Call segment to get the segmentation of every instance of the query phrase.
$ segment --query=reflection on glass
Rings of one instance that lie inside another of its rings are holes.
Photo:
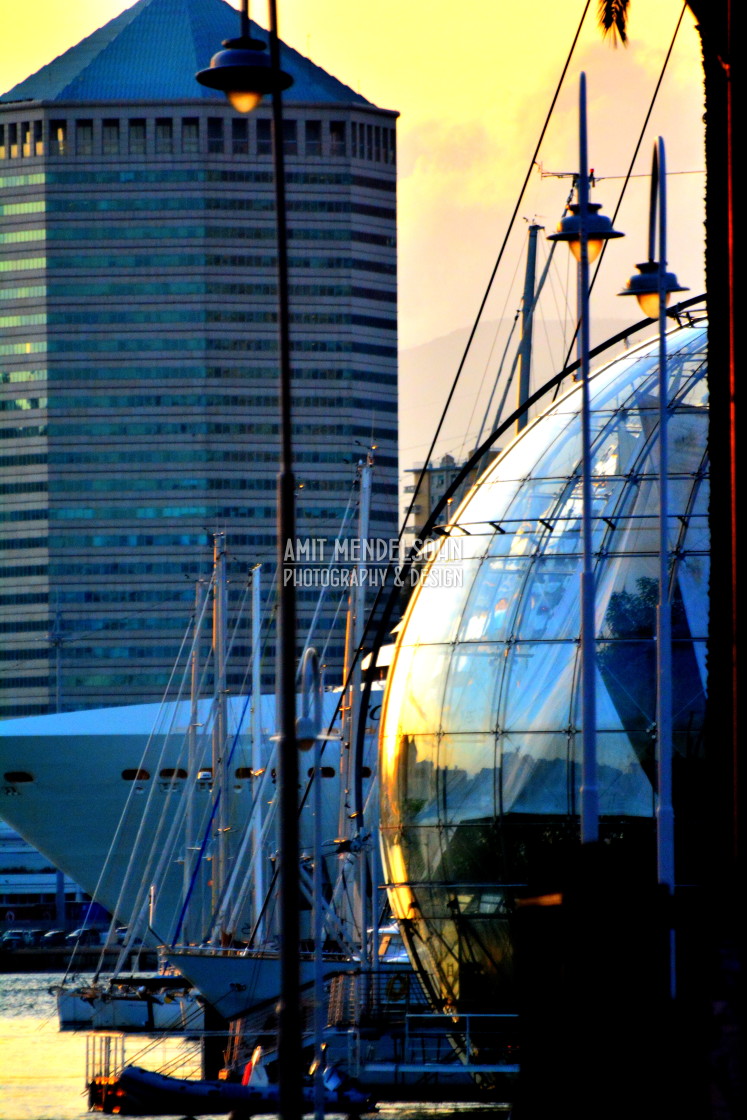
[[[381,724],[381,838],[386,879],[411,953],[424,967],[434,1004],[471,1011],[511,1005],[513,954],[508,921],[517,891],[561,877],[578,844],[581,725],[580,707],[579,584],[581,554],[580,387],[576,386],[523,431],[490,467],[452,519],[468,530],[461,562],[438,545],[428,573],[437,577],[412,595],[389,680]],[[590,380],[593,441],[593,541],[596,585],[598,765],[603,837],[645,864],[653,858],[654,761],[656,704],[654,642],[658,560],[657,341],[613,361]],[[671,332],[670,519],[674,702],[675,792],[684,822],[698,794],[698,762],[703,752],[708,591],[706,331],[698,326]],[[437,578],[456,564],[463,570],[463,586]]]

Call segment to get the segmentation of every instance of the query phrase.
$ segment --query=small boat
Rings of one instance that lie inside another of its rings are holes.
[[[260,1060],[261,1054],[258,1047],[241,1081],[180,1079],[134,1066],[125,1066],[117,1078],[97,1077],[89,1084],[88,1110],[125,1116],[189,1116],[234,1114],[237,1118],[278,1112],[280,1097],[279,1086],[270,1082]],[[354,1081],[330,1065],[325,1068],[323,1076],[325,1109],[355,1117],[374,1108],[373,1099],[361,1090]],[[311,1109],[314,1104],[314,1088],[310,1081],[302,1087],[303,1105]]]
[[[140,1032],[178,1032],[204,1029],[204,1008],[198,997],[180,977],[150,977],[93,982],[72,988],[61,986],[49,989],[57,998],[60,1030],[122,1030]]]

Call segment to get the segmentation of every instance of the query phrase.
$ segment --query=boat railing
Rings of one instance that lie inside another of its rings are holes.
[[[361,969],[332,978],[329,987],[328,1012],[328,1026],[339,1028],[383,1020],[401,1020],[408,1013],[414,1011],[426,1011],[428,1005],[424,991],[417,975],[408,963],[400,966],[389,965],[376,969]]]
[[[168,1074],[185,1078],[198,1078],[202,1077],[203,1047],[206,1040],[212,1038],[226,1040],[226,1031],[196,1030],[157,1036],[134,1035],[123,1031],[99,1031],[86,1033],[86,1085],[99,1084],[115,1084],[125,1066],[141,1064]]]
[[[517,1034],[518,1015],[510,1013],[476,1013],[454,1014],[425,1011],[405,1014],[404,1029],[391,1059],[387,1061],[368,1060],[366,1033],[352,1031],[349,1046],[350,1069],[364,1080],[372,1074],[413,1075],[476,1075],[515,1074],[519,1073]]]

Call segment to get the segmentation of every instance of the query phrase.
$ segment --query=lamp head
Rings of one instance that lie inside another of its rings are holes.
[[[588,262],[592,263],[599,255],[605,241],[625,235],[613,229],[611,221],[607,216],[598,213],[602,204],[588,203],[584,222],[586,231]],[[556,232],[548,236],[549,241],[566,241],[576,260],[580,262],[581,256],[581,203],[573,203],[568,207],[568,211],[559,222]]]
[[[652,319],[658,319],[660,308],[659,298],[660,284],[663,291],[665,306],[669,303],[671,293],[687,291],[686,287],[680,286],[674,273],[664,272],[662,277],[659,262],[650,260],[637,265],[638,272],[629,279],[624,290],[618,294],[622,296],[635,296],[644,315]]]
[[[223,92],[236,110],[243,113],[249,113],[259,104],[263,96],[286,89],[293,83],[292,77],[283,71],[274,69],[263,42],[246,36],[225,40],[222,45],[226,48],[213,55],[209,67],[195,74],[197,81],[208,88]]]

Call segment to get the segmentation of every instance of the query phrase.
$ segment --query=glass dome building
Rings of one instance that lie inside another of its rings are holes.
[[[454,514],[411,598],[394,653],[382,715],[380,757],[382,854],[389,897],[414,964],[422,970],[434,1004],[460,1012],[513,1005],[512,915],[516,898],[529,888],[555,883],[578,843],[582,738],[580,682],[581,460],[581,387],[577,384],[527,427],[486,471]],[[658,339],[612,361],[590,378],[596,630],[597,744],[602,841],[644,868],[655,867],[654,797],[656,728],[655,621],[658,575]],[[668,335],[671,594],[672,605],[675,815],[696,786],[704,722],[709,572],[706,326],[677,328]]]

